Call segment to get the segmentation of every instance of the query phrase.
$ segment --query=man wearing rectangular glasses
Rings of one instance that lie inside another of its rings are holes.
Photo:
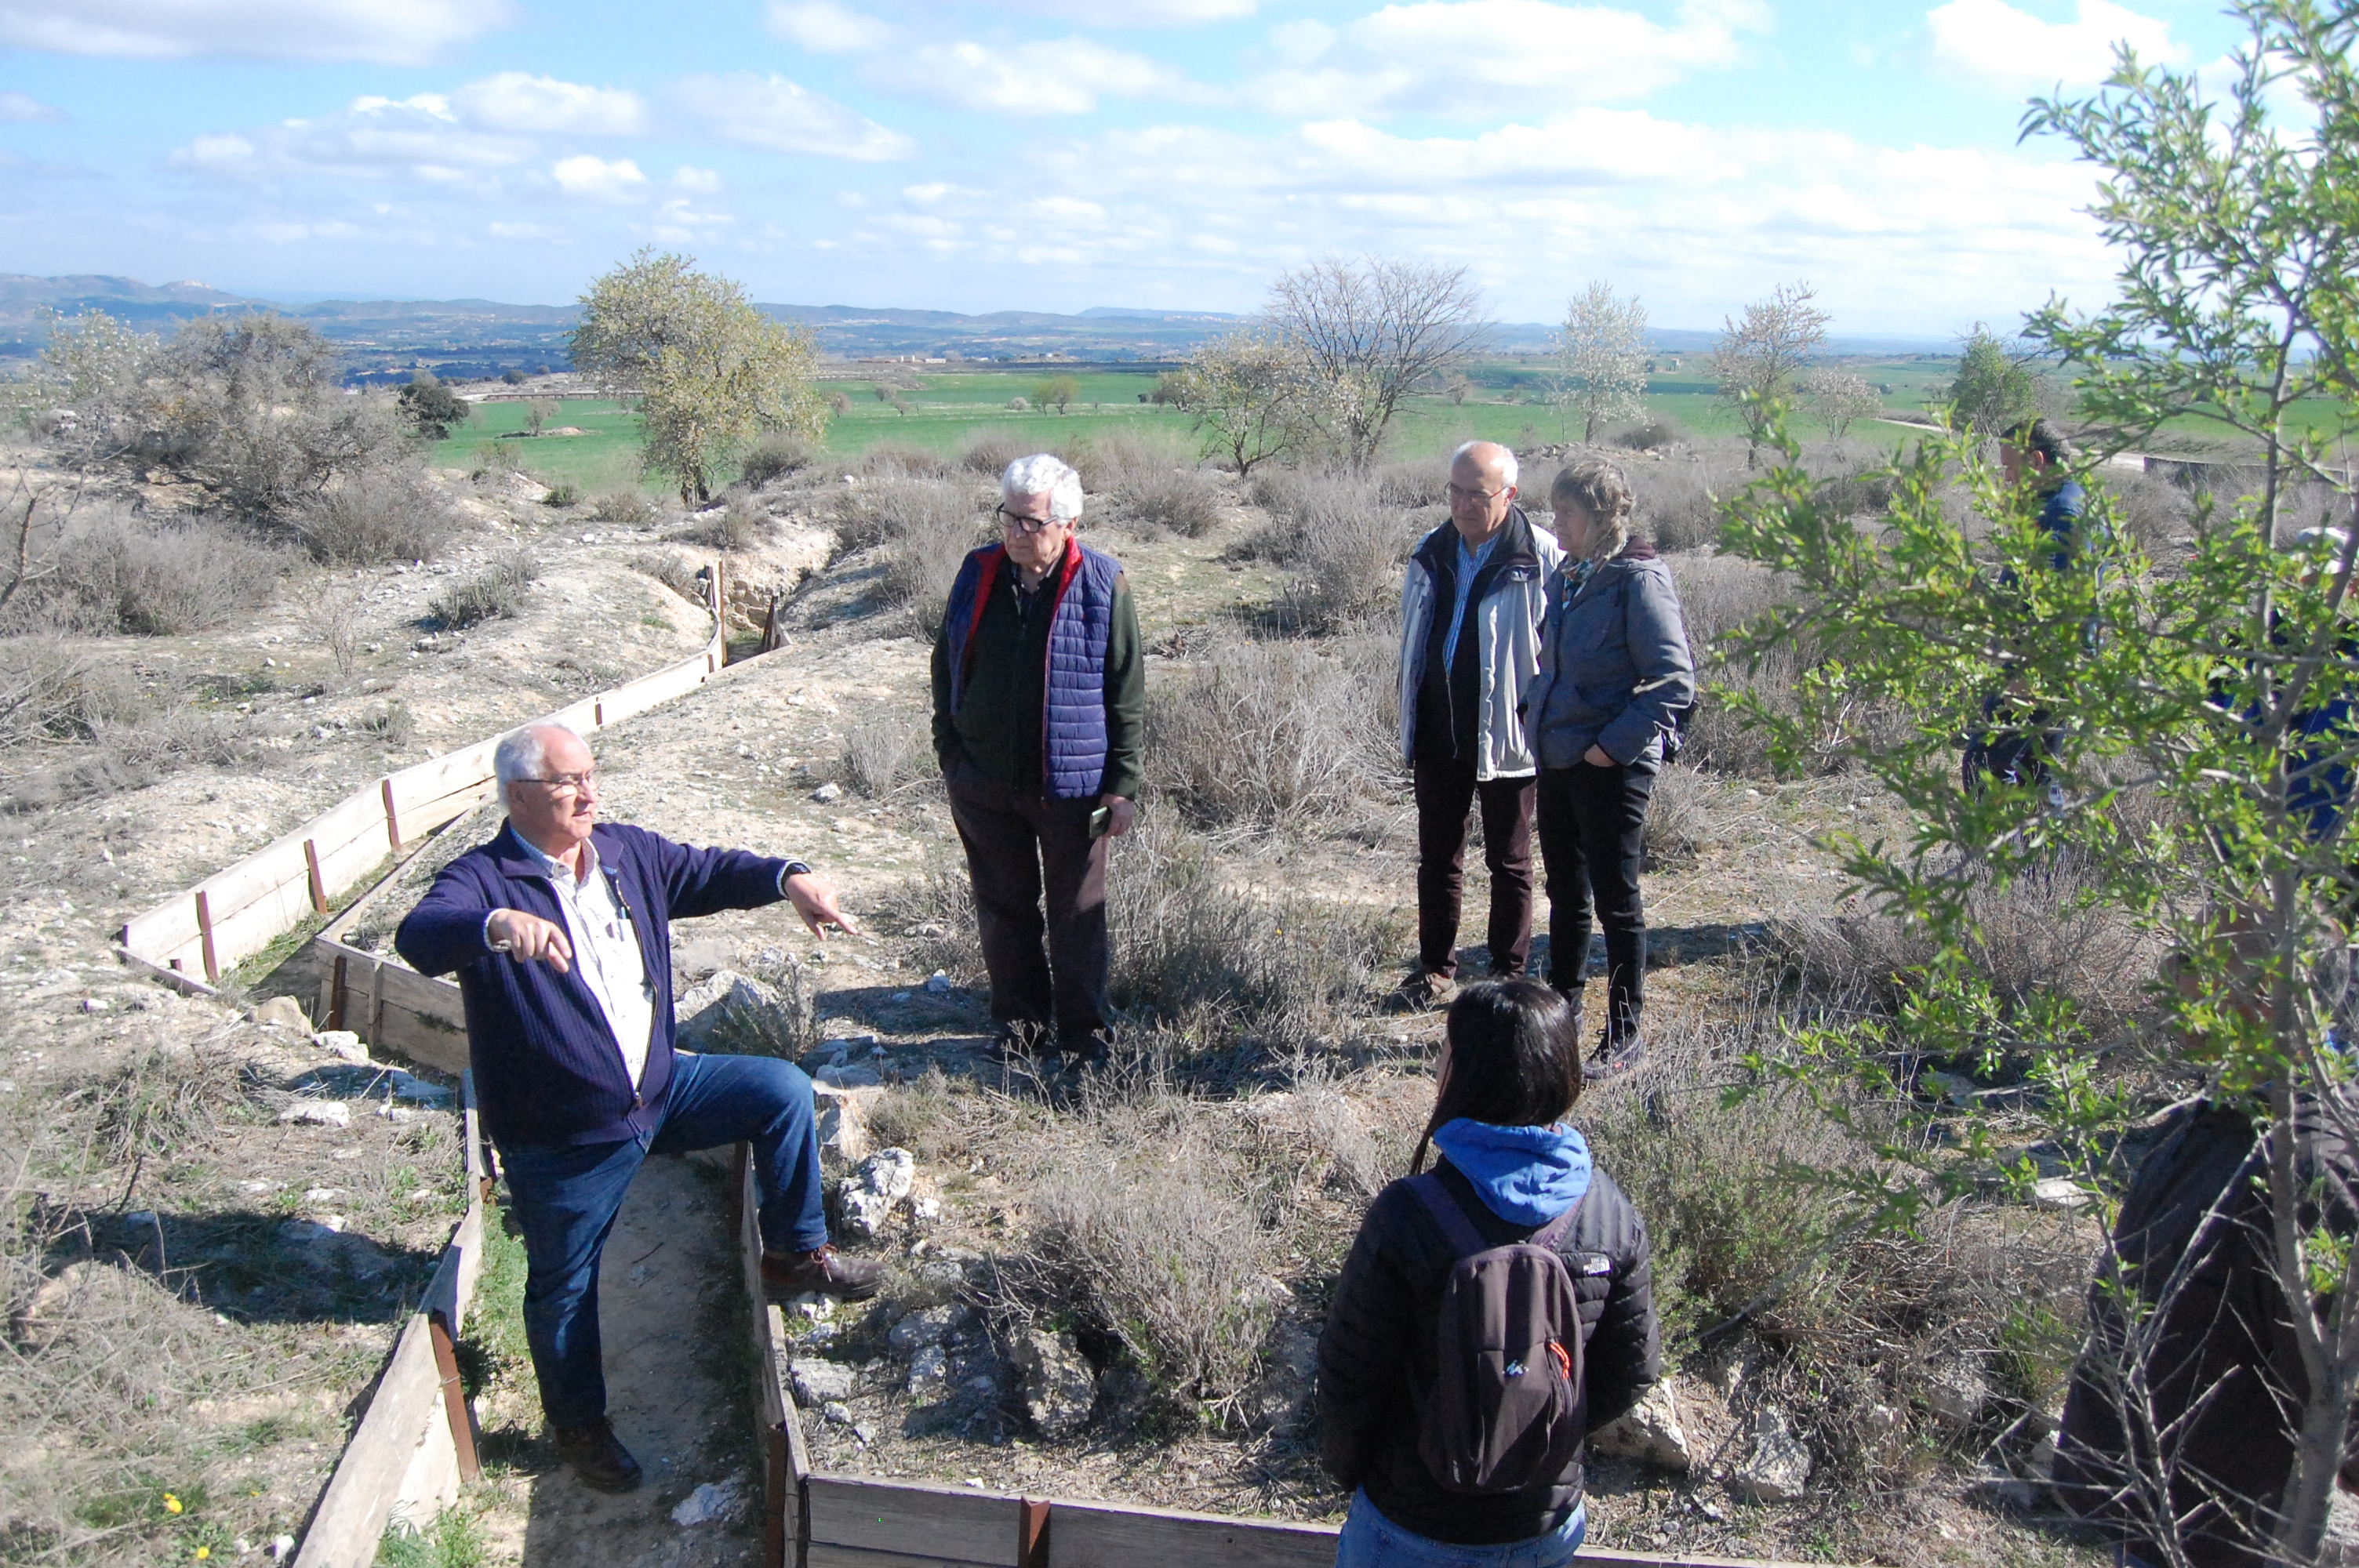
[[[1000,540],[971,552],[956,576],[932,658],[933,739],[970,871],[994,1014],[1004,1048],[1028,1050],[1037,1042],[1085,1064],[1103,1059],[1107,1037],[1109,942],[1105,906],[1106,841],[1129,830],[1139,783],[1145,678],[1135,611],[1121,563],[1074,537],[1083,502],[1080,474],[1053,455],[1037,454],[1011,462],[1001,478]]]
[[[560,1455],[586,1485],[608,1492],[632,1489],[642,1472],[608,1422],[596,1286],[603,1247],[633,1179],[647,1155],[749,1142],[756,1164],[764,1283],[781,1295],[812,1291],[855,1300],[876,1294],[882,1265],[834,1252],[826,1231],[811,1081],[783,1059],[675,1052],[669,922],[788,901],[812,933],[855,927],[803,861],[680,845],[633,826],[599,823],[597,777],[589,746],[569,728],[543,722],[502,737],[493,766],[508,818],[500,833],[447,865],[397,933],[396,948],[422,975],[458,974],[484,1129],[497,1149],[528,1258],[523,1312],[529,1352]]]

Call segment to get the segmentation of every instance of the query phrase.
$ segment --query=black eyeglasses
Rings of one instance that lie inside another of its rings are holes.
[[[1053,517],[1034,517],[1009,511],[1004,504],[995,507],[995,514],[1004,528],[1012,528],[1027,535],[1036,535],[1057,524],[1060,520]]]

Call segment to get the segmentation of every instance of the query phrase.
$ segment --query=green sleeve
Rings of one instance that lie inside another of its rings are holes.
[[[1116,579],[1105,674],[1108,755],[1101,793],[1136,800],[1143,781],[1142,757],[1145,712],[1144,663],[1135,607],[1125,574]]]
[[[951,713],[948,643],[948,627],[946,622],[935,638],[931,660],[932,714],[931,724],[933,750],[946,773],[951,760],[958,751],[959,741]]]

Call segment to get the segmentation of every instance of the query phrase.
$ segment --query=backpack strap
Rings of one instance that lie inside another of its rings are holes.
[[[1462,1203],[1435,1173],[1429,1173],[1411,1179],[1408,1184],[1440,1227],[1460,1259],[1490,1249],[1492,1244],[1484,1239]],[[1553,1250],[1570,1228],[1581,1205],[1577,1203],[1543,1224],[1527,1238],[1526,1244]]]

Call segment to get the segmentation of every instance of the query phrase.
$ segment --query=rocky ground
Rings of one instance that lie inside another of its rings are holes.
[[[260,1552],[300,1527],[368,1381],[462,1204],[452,1118],[432,1083],[356,1069],[288,1028],[130,979],[108,951],[121,921],[289,827],[378,772],[446,750],[694,649],[705,633],[663,526],[617,531],[476,488],[477,530],[440,564],[327,579],[224,633],[110,645],[102,654],[203,672],[286,739],[267,767],[183,771],[144,788],[17,815],[0,946],[9,1055],[0,1109],[36,1152],[15,1186],[50,1223],[27,1330],[90,1340],[80,1359],[12,1352],[11,1424],[69,1370],[98,1402],[170,1395],[176,1421],[46,1416],[0,1457],[0,1533],[41,1527],[78,1539]],[[1262,1380],[1226,1425],[1147,1419],[1136,1373],[1063,1325],[1010,1319],[995,1261],[1026,1233],[1033,1181],[1093,1091],[989,1060],[984,1013],[934,877],[956,863],[946,806],[925,765],[926,645],[881,595],[875,556],[831,556],[832,474],[765,492],[766,537],[730,570],[740,641],[781,593],[787,644],[596,740],[608,814],[684,839],[806,857],[837,883],[870,934],[818,945],[779,910],[719,916],[679,932],[684,1017],[715,1044],[792,1053],[825,1085],[846,1241],[895,1263],[886,1299],[858,1311],[800,1303],[794,1370],[815,1458],[826,1467],[1179,1507],[1335,1519],[1347,1500],[1318,1474],[1300,1420],[1321,1257],[1284,1280]],[[751,1550],[759,1481],[744,1420],[716,1197],[692,1164],[650,1170],[607,1256],[606,1329],[621,1427],[656,1483],[635,1499],[593,1502],[554,1470],[521,1361],[488,1352],[479,1401],[493,1475],[470,1503],[498,1561],[572,1562],[592,1524],[613,1563],[737,1563]],[[1592,1540],[1632,1549],[1912,1563],[2025,1563],[2083,1555],[2028,1496],[1944,1460],[1891,1496],[1808,1490],[1809,1454],[1754,1390],[1742,1346],[1718,1359],[1690,1354],[1661,1408],[1593,1472]],[[1669,936],[1653,1003],[1664,1040],[1707,1040],[1734,985],[1723,957],[1766,919],[1826,909],[1840,884],[1812,835],[1875,807],[1838,779],[1784,785],[1695,778],[1710,829],[1697,853],[1650,880],[1650,917]],[[1427,1105],[1438,1020],[1380,1015],[1370,996],[1332,1071],[1295,1090],[1259,1080],[1201,1114],[1317,1132],[1299,1201],[1341,1247],[1364,1198],[1323,1174],[1347,1146],[1403,1155]],[[1093,536],[1127,562],[1159,683],[1278,592],[1280,573],[1233,547],[1256,519],[1235,493],[1203,538],[1110,526]],[[1397,908],[1409,896],[1410,826],[1400,815],[1347,840],[1237,839],[1225,859],[1233,881]],[[542,571],[516,618],[431,636],[424,606],[444,579],[526,542]],[[138,1124],[155,1136],[105,1147],[86,1095],[149,1061],[196,1113]],[[846,787],[845,750],[897,730],[907,758],[873,795]],[[342,671],[316,628],[327,595],[363,627],[361,664]],[[177,1346],[136,1378],[93,1323]],[[293,973],[240,976],[248,997],[313,994]],[[706,1524],[672,1519],[708,1482],[729,1493]],[[415,726],[398,741],[362,720],[398,700]],[[1644,1078],[1585,1101],[1585,1116],[1655,1091]],[[373,912],[358,939],[382,943],[398,908]],[[1696,1065],[1660,1064],[1653,1088],[1692,1081]],[[121,1503],[97,1511],[71,1500],[97,1486]]]

